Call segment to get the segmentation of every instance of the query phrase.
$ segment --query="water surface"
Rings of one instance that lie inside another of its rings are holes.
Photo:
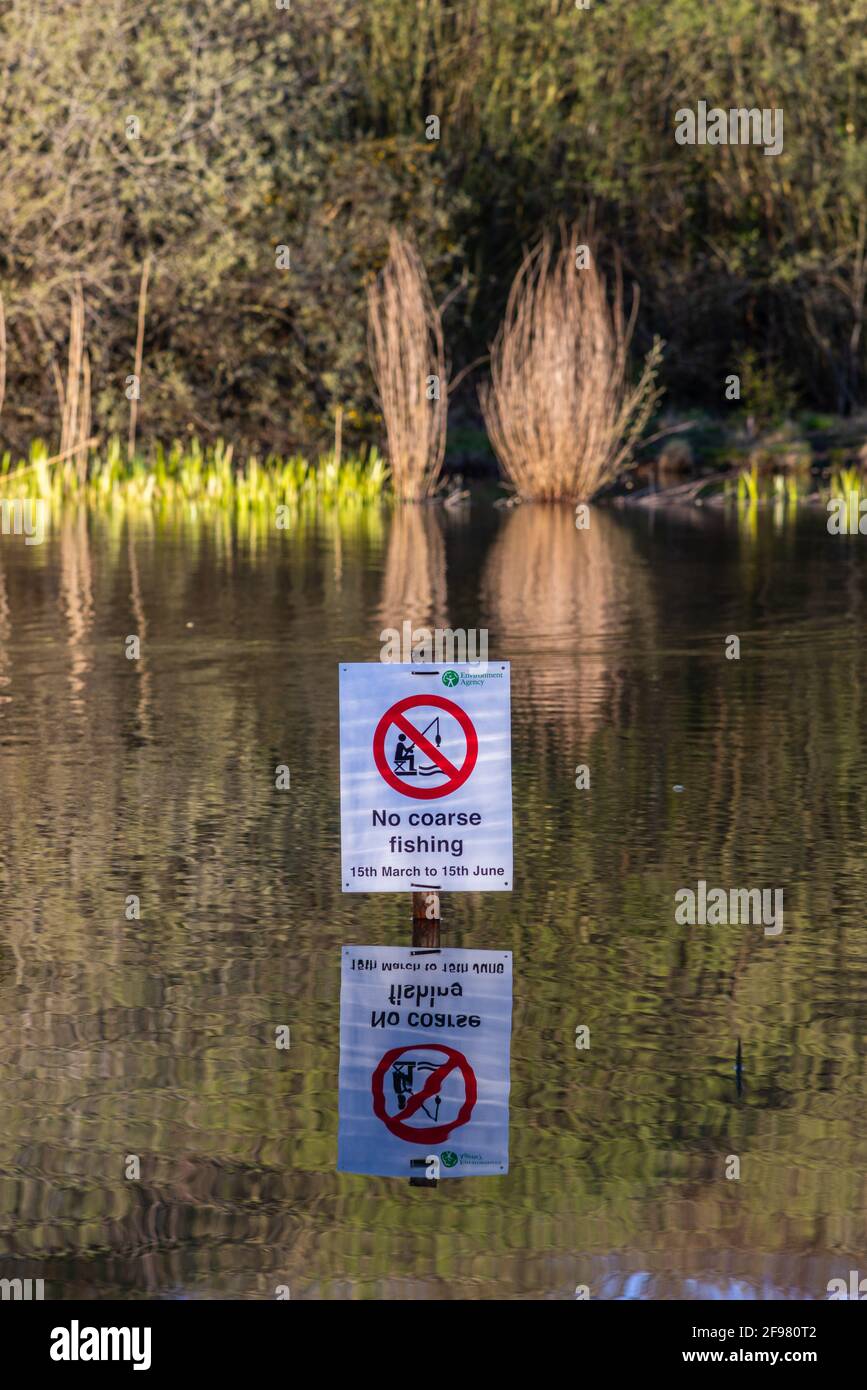
[[[669,516],[593,511],[590,530],[577,532],[569,509],[526,507],[500,512],[480,501],[462,511],[370,509],[302,521],[292,532],[190,513],[64,512],[41,547],[0,536],[0,1277],[44,1277],[47,1297],[270,1298],[287,1283],[293,1298],[571,1299],[581,1283],[596,1297],[825,1297],[827,1280],[866,1266],[867,1124],[864,1112],[867,1003],[864,539],[828,536],[822,515],[766,513],[750,524],[704,508]],[[408,895],[344,896],[339,879],[337,661],[378,660],[382,627],[421,624],[489,629],[490,655],[512,661],[516,890],[510,895],[445,894],[443,943],[515,952],[510,1174],[446,1183],[435,1192],[335,1172],[340,945],[410,943]],[[673,894],[702,878],[712,885],[784,889],[784,933],[771,939],[757,926],[677,926]],[[276,1025],[291,1025],[291,1051],[274,1048]],[[128,1154],[141,1159],[141,1181],[124,1178]],[[291,768],[291,790],[274,788],[277,765]],[[590,1050],[575,1051],[575,1028],[590,1026]],[[727,636],[740,637],[741,660],[726,660]],[[741,1158],[740,1181],[725,1178],[728,1155]],[[128,636],[141,637],[141,659],[125,658]],[[590,790],[574,787],[579,764],[590,767]]]

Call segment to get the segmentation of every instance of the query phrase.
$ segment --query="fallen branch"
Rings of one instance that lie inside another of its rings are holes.
[[[651,486],[638,492],[617,499],[628,505],[663,505],[670,502],[690,502],[707,487],[717,485],[737,478],[740,474],[740,468],[725,473],[705,475],[703,477],[662,489]]]

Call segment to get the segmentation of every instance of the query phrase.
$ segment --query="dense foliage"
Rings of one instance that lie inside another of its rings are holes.
[[[8,381],[0,444],[23,451],[34,433],[58,436],[55,367],[63,369],[73,277],[83,276],[96,429],[126,431],[141,265],[152,255],[139,429],[145,439],[188,432],[281,451],[324,444],[340,405],[348,444],[379,429],[366,349],[365,287],[385,261],[389,224],[414,232],[438,300],[458,287],[444,320],[455,370],[487,352],[524,249],[546,227],[594,212],[604,246],[622,248],[627,270],[643,287],[638,352],[659,332],[668,342],[664,379],[671,401],[725,408],[724,376],[757,359],[764,383],[825,409],[848,411],[864,398],[867,273],[867,0],[730,0],[722,7],[691,0],[591,0],[586,10],[569,0],[282,0],[198,0],[125,0],[0,0],[0,285],[9,324]],[[754,146],[678,145],[674,112],[703,100],[710,105],[784,109],[784,150],[775,158]],[[278,268],[278,246],[289,247],[289,268]],[[481,366],[463,388],[473,401]]]

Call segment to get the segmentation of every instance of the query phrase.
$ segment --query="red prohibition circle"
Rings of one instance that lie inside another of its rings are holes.
[[[451,794],[466,782],[474,770],[478,754],[478,737],[474,726],[467,713],[452,701],[443,696],[433,694],[421,696],[408,696],[396,702],[384,713],[375,730],[373,741],[373,753],[376,766],[385,781],[401,794],[418,799],[432,799]],[[448,781],[437,787],[410,786],[393,772],[386,757],[385,741],[388,730],[393,722],[405,733],[450,777]],[[453,716],[461,726],[467,741],[466,756],[461,767],[457,768],[403,718],[405,710],[415,707],[436,707]]]
[[[470,1118],[477,1099],[477,1084],[475,1074],[466,1057],[459,1051],[442,1044],[419,1043],[388,1050],[377,1066],[372,1077],[373,1113],[383,1121],[393,1135],[408,1142],[418,1144],[435,1144],[444,1142],[453,1130],[465,1124]],[[431,1086],[432,1077],[425,1088],[410,1099],[411,1114],[421,1106],[421,1098],[439,1089],[448,1074],[457,1066],[464,1078],[465,1098],[456,1118],[452,1122],[440,1125],[411,1127],[398,1115],[389,1115],[385,1109],[384,1078],[389,1068],[402,1054],[419,1050],[445,1053],[450,1064],[446,1070],[439,1069],[440,1080],[438,1084]]]

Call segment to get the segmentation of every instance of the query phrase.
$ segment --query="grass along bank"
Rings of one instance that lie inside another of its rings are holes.
[[[375,445],[346,455],[333,449],[313,461],[304,456],[250,455],[237,463],[232,445],[220,441],[208,446],[195,439],[154,446],[128,460],[125,443],[114,437],[105,448],[79,446],[64,456],[51,456],[46,442],[35,439],[25,459],[0,454],[0,499],[40,498],[54,505],[73,500],[103,507],[126,502],[155,507],[189,502],[230,512],[240,508],[273,509],[284,504],[294,511],[324,507],[356,507],[396,499],[391,469]],[[826,504],[830,497],[867,494],[867,416],[844,420],[825,416],[749,438],[736,428],[705,418],[678,425],[684,430],[634,466],[623,470],[615,483],[599,492],[598,501],[618,504],[712,503],[745,507],[773,505]],[[476,479],[483,496],[517,502],[515,486],[502,476],[484,429],[457,429],[436,493],[437,500],[453,501],[466,496],[463,479]],[[537,471],[544,475],[546,461],[539,457]]]
[[[241,464],[235,462],[232,446],[219,441],[213,445],[202,445],[196,438],[187,443],[176,441],[167,449],[157,444],[148,457],[138,455],[128,460],[119,439],[114,438],[104,450],[86,448],[53,460],[44,441],[34,440],[27,459],[14,460],[8,452],[0,458],[0,497],[27,496],[58,503],[69,498],[105,504],[119,498],[144,502],[192,501],[229,507],[287,505],[296,509],[307,504],[336,505],[367,503],[380,500],[385,495],[390,470],[375,447],[344,458],[333,452],[320,456],[315,463],[299,455],[288,457],[251,455]]]

